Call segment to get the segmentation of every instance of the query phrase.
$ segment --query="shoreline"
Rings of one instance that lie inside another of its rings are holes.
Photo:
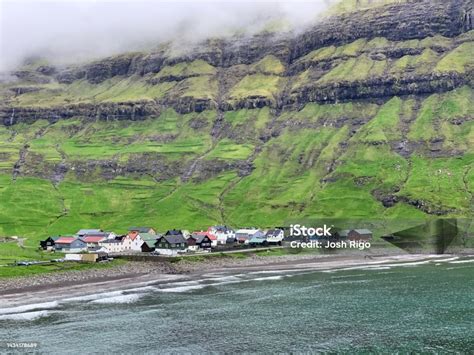
[[[167,265],[155,265],[162,263],[154,262],[150,263],[130,262],[136,269],[138,264],[139,272],[96,276],[79,280],[66,280],[59,282],[45,283],[36,285],[4,288],[0,279],[0,300],[3,308],[13,307],[35,303],[40,303],[56,301],[66,298],[117,291],[126,291],[134,288],[179,281],[185,281],[198,280],[208,275],[219,276],[225,276],[245,272],[280,273],[278,272],[319,271],[361,266],[380,265],[388,263],[419,262],[425,260],[441,257],[450,257],[454,255],[404,254],[382,255],[377,256],[369,255],[310,255],[257,257],[252,260],[225,260],[217,265],[208,261],[200,262],[185,262],[172,268]],[[155,266],[147,273],[142,270]],[[61,275],[67,277],[71,275]]]

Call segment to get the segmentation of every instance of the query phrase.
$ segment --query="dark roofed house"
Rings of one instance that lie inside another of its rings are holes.
[[[183,232],[180,230],[172,229],[174,230],[168,230],[165,234],[165,236],[179,235],[183,236]]]
[[[44,250],[53,250],[55,246],[55,239],[58,239],[58,237],[54,238],[52,237],[48,237],[46,240],[40,241],[40,247]]]
[[[284,231],[281,229],[269,229],[265,235],[266,239],[266,241],[270,244],[277,244],[281,245],[282,242],[284,238]]]
[[[349,230],[343,230],[338,232],[337,235],[342,239],[352,240],[354,241],[363,240],[367,241],[372,239],[372,233],[370,230],[366,229],[351,229]]]
[[[181,251],[185,250],[187,246],[187,242],[182,234],[166,234],[156,240],[155,245],[155,250],[161,254],[170,255],[174,255]]]
[[[195,233],[193,233],[187,240],[188,248],[191,250],[195,250],[199,249],[206,250],[210,250],[212,246],[212,240],[207,233],[199,232]]]
[[[93,235],[102,234],[103,232],[103,230],[99,229],[81,229],[75,234],[79,237],[83,237],[86,235]]]

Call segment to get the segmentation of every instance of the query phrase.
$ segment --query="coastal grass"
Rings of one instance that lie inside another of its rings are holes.
[[[117,259],[106,263],[89,263],[67,262],[57,262],[49,264],[40,265],[18,266],[0,266],[0,278],[6,278],[27,277],[35,275],[62,272],[70,272],[90,270],[101,270],[123,265],[126,261]]]

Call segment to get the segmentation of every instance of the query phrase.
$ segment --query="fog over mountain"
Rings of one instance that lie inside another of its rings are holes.
[[[210,37],[223,36],[238,33],[250,35],[263,30],[267,26],[278,20],[295,29],[300,29],[315,20],[327,7],[331,0],[301,1],[279,1],[164,1],[160,0],[124,1],[119,0],[81,1],[77,0],[69,1],[0,0],[1,45],[0,70],[10,70],[18,66],[27,56],[40,55],[57,62],[75,62],[125,51],[147,48],[152,48],[160,43],[171,41],[182,47]]]

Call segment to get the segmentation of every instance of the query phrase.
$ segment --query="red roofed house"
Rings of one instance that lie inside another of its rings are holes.
[[[131,231],[128,233],[128,237],[130,240],[130,246],[131,250],[136,251],[140,251],[141,253],[142,249],[141,249],[143,242],[143,240],[139,233],[135,231]]]
[[[55,251],[74,253],[82,252],[83,251],[87,251],[87,245],[85,242],[78,238],[74,237],[59,237],[59,238],[55,240]]]
[[[104,235],[85,235],[84,237],[80,238],[82,241],[86,243],[88,248],[93,248],[98,247],[100,242],[106,239]]]

